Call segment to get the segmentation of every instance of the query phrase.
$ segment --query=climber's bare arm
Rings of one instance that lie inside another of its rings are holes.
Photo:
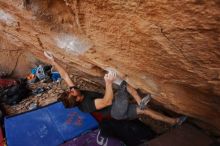
[[[113,91],[112,86],[114,79],[115,81],[116,75],[114,74],[108,73],[110,74],[106,74],[104,77],[106,86],[105,93],[104,97],[100,99],[95,99],[95,106],[97,110],[103,109],[104,108],[112,104],[113,96]]]
[[[56,62],[52,54],[48,52],[44,52],[44,55],[48,58],[50,62],[56,69],[60,74],[61,76],[67,84],[69,87],[75,86],[75,85],[70,78],[68,74],[62,66]]]
[[[75,86],[75,85],[72,80],[71,80],[69,75],[68,74],[64,69],[64,68],[59,65],[55,60],[54,62],[53,60],[52,65],[54,65],[54,66],[60,74],[61,76],[67,84],[69,87]]]

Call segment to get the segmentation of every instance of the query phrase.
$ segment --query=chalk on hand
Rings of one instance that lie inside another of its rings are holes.
[[[53,60],[53,56],[51,52],[47,51],[44,51],[44,53],[45,57],[46,57],[51,60]]]
[[[109,71],[108,72],[109,75],[113,75],[115,78],[117,76],[116,72],[111,70]]]
[[[117,71],[113,69],[109,68],[105,69],[108,71],[108,74],[112,74],[116,79],[114,81],[115,84],[120,85],[123,80],[117,75]]]

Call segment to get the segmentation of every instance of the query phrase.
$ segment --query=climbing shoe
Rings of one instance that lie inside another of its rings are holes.
[[[187,116],[183,116],[179,117],[179,119],[176,125],[179,126],[183,124],[187,119]]]
[[[143,98],[142,99],[139,106],[140,109],[143,110],[147,107],[147,105],[151,99],[152,98],[150,94],[149,94]]]

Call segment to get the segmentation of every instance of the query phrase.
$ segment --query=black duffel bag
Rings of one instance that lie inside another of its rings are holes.
[[[30,95],[30,91],[27,87],[27,80],[25,79],[19,79],[17,82],[17,84],[1,91],[0,94],[0,102],[3,103],[10,105],[14,105],[18,103],[23,99],[29,96]]]

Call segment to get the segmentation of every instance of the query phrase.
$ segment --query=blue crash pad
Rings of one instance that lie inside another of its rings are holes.
[[[65,141],[69,140],[89,131],[89,130],[97,128],[98,124],[94,118],[88,113],[84,113],[80,111],[77,107],[73,108],[65,109],[62,103],[56,103],[40,109],[15,116],[5,118],[5,129],[7,142],[8,146],[56,146],[63,143]]]

